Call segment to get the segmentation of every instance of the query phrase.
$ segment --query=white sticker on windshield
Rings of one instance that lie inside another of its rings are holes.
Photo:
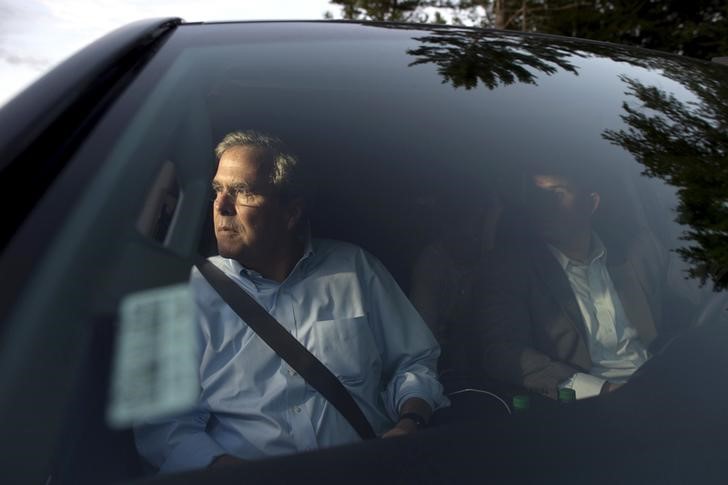
[[[170,416],[191,409],[197,402],[199,395],[199,370],[197,361],[195,311],[188,283],[129,294],[120,304],[120,325],[117,336],[107,418],[110,426],[116,428],[128,427],[137,422]]]

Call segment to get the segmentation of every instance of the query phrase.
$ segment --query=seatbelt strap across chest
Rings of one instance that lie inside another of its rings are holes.
[[[348,421],[362,439],[371,439],[377,437],[366,417],[349,392],[334,374],[293,336],[272,316],[242,288],[229,278],[226,274],[207,259],[200,258],[195,265],[208,282],[235,312],[260,338],[310,385],[332,404]]]

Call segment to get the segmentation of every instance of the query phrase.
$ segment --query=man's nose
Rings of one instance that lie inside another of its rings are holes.
[[[235,215],[235,205],[233,197],[226,193],[218,193],[214,202],[215,209],[219,214],[224,215]]]

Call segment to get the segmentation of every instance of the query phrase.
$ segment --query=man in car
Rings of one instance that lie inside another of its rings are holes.
[[[522,216],[517,223],[527,233],[512,237],[482,271],[474,293],[476,297],[474,319],[483,369],[490,376],[554,398],[561,387],[574,389],[578,398],[586,398],[617,389],[650,357],[648,349],[657,336],[665,297],[667,253],[646,230],[627,229],[627,214],[621,214],[622,227],[614,226],[613,234],[597,234],[593,226],[593,217],[600,207],[601,195],[595,188],[592,174],[575,170],[569,172],[533,166],[523,178]],[[628,234],[629,238],[620,240],[613,235]]]
[[[434,410],[448,404],[435,372],[439,348],[433,336],[383,265],[367,252],[351,244],[310,238],[304,218],[306,186],[301,165],[279,140],[251,130],[227,134],[215,150],[219,163],[211,186],[214,192],[213,217],[219,255],[209,259],[250,295],[338,377],[356,401],[377,434],[387,437],[409,434],[425,424]],[[358,435],[346,419],[252,331],[219,296],[195,268],[190,276],[200,321],[200,369],[201,393],[198,409],[184,416],[136,427],[137,447],[144,458],[163,472],[222,465],[357,441]]]

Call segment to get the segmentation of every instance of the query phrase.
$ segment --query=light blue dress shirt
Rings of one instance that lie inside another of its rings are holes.
[[[434,409],[449,405],[436,375],[436,365],[440,350],[432,334],[392,277],[378,260],[357,246],[340,242],[309,239],[303,256],[283,283],[279,284],[243,267],[236,261],[216,256],[210,260],[249,293],[335,374],[350,392],[378,435],[395,425],[401,405],[410,398],[422,398]],[[200,322],[200,372],[201,392],[199,409],[176,419],[137,426],[135,432],[138,451],[162,472],[201,468],[221,454],[229,454],[245,459],[257,459],[359,441],[359,437],[343,416],[266,345],[224,302],[197,270],[193,268],[191,280]]]

